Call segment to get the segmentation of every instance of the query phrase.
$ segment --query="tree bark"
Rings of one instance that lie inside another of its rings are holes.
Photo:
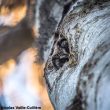
[[[36,47],[39,47],[39,56],[41,56],[40,59],[41,62],[45,62],[47,59],[48,54],[51,47],[50,44],[53,40],[53,37],[52,36],[54,35],[57,28],[63,17],[69,9],[70,5],[71,7],[72,1],[72,0],[65,1],[65,0],[40,0],[42,1],[37,1],[37,7],[38,7],[37,11],[39,16],[38,15],[39,25],[40,25],[39,28],[39,37],[36,39],[35,44]],[[64,10],[64,7],[66,7],[66,10]],[[39,5],[40,3],[40,7]]]
[[[51,51],[45,66],[45,77],[49,95],[55,109],[56,110],[109,110],[110,108],[110,101],[109,97],[110,89],[109,85],[110,83],[109,79],[110,75],[109,76],[110,70],[110,27],[110,4],[109,0],[94,0],[90,1],[86,0],[79,0],[74,3],[68,12],[63,18],[57,27],[56,32],[55,32],[52,44],[53,44],[52,48],[50,48]]]

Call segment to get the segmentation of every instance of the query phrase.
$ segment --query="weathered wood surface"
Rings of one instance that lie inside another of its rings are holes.
[[[73,3],[73,5],[70,10],[64,17],[60,24],[58,26],[52,42],[53,46],[50,49],[51,51],[45,66],[45,77],[48,89],[48,92],[51,100],[54,106],[55,110],[110,110],[110,100],[109,96],[110,90],[110,77],[110,57],[110,4],[109,0],[105,0],[87,1],[80,0],[80,2],[76,1],[78,3]]]
[[[38,3],[36,4],[40,5],[36,7],[40,7],[37,10],[39,17],[38,15],[39,23],[39,38],[36,39],[35,43],[36,47],[39,47],[39,56],[41,56],[41,60],[44,61],[48,60],[47,59],[48,54],[51,46],[50,47],[53,37],[53,36],[58,25],[61,20],[65,14],[65,12],[66,14],[68,10],[71,5],[72,1],[73,0],[64,1],[66,0],[42,0],[40,1],[38,0]],[[64,7],[66,7],[66,8],[64,11]]]

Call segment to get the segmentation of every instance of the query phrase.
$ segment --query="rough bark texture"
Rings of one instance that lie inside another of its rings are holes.
[[[57,27],[59,23],[63,17],[67,12],[72,3],[72,0],[67,1],[63,0],[59,1],[61,0],[41,0],[40,2],[39,0],[37,4],[39,5],[39,4],[41,5],[36,7],[39,7],[37,11],[39,12],[39,18],[38,16],[39,22],[39,26],[40,24],[39,31],[39,38],[36,39],[35,44],[36,47],[39,47],[39,56],[41,56],[40,61],[46,61],[47,59],[47,58],[49,51],[51,42],[54,42],[52,41],[53,37],[51,36],[53,36]],[[64,7],[66,7],[66,10],[64,10]]]
[[[110,70],[110,16],[110,4],[109,0],[94,0],[90,1],[86,0],[80,0],[75,2],[68,12],[61,21],[57,28],[57,29],[54,35],[53,42],[52,41],[53,46],[51,49],[50,55],[48,57],[45,68],[45,77],[47,85],[50,98],[55,108],[55,110],[110,110],[110,101],[109,97],[110,89],[109,85],[110,83],[109,79],[110,75],[109,76]]]

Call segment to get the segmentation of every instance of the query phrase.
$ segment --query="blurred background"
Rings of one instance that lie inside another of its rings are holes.
[[[42,54],[41,49],[39,45],[40,44],[36,45],[35,40],[39,39],[39,26],[37,2],[36,0],[0,0],[0,106],[7,107],[12,106],[10,107],[17,106],[36,106],[41,107],[42,110],[53,110],[53,108],[50,102],[46,88],[45,81],[43,77],[43,71],[45,63],[42,57],[41,52]]]

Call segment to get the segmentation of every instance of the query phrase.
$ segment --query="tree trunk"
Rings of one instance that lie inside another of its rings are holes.
[[[90,1],[86,0],[79,0],[72,4],[71,8],[70,9],[62,19],[57,27],[52,43],[54,45],[49,49],[51,50],[50,55],[47,55],[48,57],[45,68],[45,77],[49,95],[55,109],[56,110],[110,110],[110,100],[109,96],[110,90],[109,84],[110,84],[109,78],[110,68],[110,28],[110,4],[109,0],[94,0]],[[51,25],[50,23],[49,26]]]

